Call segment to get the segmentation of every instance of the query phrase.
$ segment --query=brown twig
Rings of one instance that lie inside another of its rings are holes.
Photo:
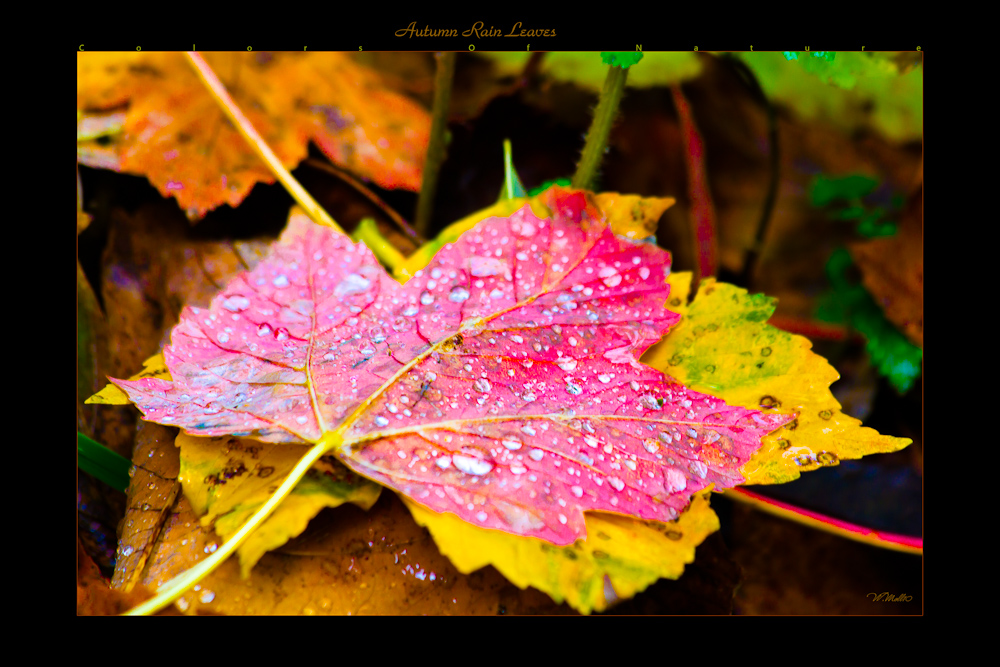
[[[416,231],[422,236],[427,237],[429,222],[433,205],[439,169],[445,158],[447,122],[456,57],[455,52],[440,52],[435,54],[436,66],[435,85],[429,145],[423,171],[422,185],[418,198],[415,220]]]
[[[406,221],[398,212],[381,199],[378,195],[349,173],[324,161],[314,158],[308,158],[305,163],[312,167],[326,172],[340,179],[365,197],[397,225],[401,231],[414,240],[417,245],[422,245],[425,241]]]
[[[518,86],[524,86],[528,85],[540,74],[541,65],[546,52],[532,52],[532,53],[521,73],[518,80]]]
[[[767,113],[768,131],[768,160],[770,176],[760,218],[757,224],[754,241],[746,256],[742,273],[739,282],[746,287],[750,285],[754,272],[759,261],[776,200],[779,179],[780,161],[779,138],[776,111],[764,92],[750,67],[737,57],[730,56],[722,58],[742,80],[758,103],[762,105]]]

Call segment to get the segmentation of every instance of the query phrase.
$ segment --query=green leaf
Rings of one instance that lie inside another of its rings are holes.
[[[373,252],[380,262],[392,269],[404,263],[406,258],[381,233],[374,218],[366,217],[359,222],[351,237],[356,242],[361,241]]]
[[[513,165],[511,143],[509,139],[504,139],[503,145],[504,151],[504,184],[497,202],[501,202],[527,196],[525,189]]]
[[[813,182],[810,188],[810,196],[813,206],[835,209],[831,213],[834,220],[857,221],[855,229],[858,234],[865,238],[874,238],[891,236],[896,233],[897,226],[895,222],[884,219],[888,212],[883,207],[866,205],[861,199],[873,193],[879,184],[878,179],[863,175],[852,175],[836,178],[819,175]],[[892,200],[895,207],[898,197]],[[835,208],[846,204],[843,208]]]
[[[639,51],[632,51],[628,52],[601,52],[602,61],[606,64],[613,66],[618,66],[623,68],[627,68],[639,62],[643,57],[643,53]]]
[[[643,356],[643,362],[661,370],[698,391],[706,391],[730,404],[798,415],[795,421],[763,437],[761,449],[741,469],[747,484],[776,484],[795,480],[802,472],[877,453],[896,451],[911,443],[908,439],[882,435],[841,411],[841,407],[828,388],[840,375],[823,357],[811,352],[812,343],[804,337],[786,333],[767,323],[777,300],[762,294],[751,295],[744,289],[708,278],[700,281],[695,299],[688,299],[693,274],[678,271],[667,278],[671,286],[669,307],[682,315],[682,320],[662,341]]]
[[[857,225],[856,230],[858,234],[866,238],[874,238],[891,236],[895,235],[897,228],[896,222],[882,220],[885,212],[882,208],[876,208],[862,216]]]
[[[571,178],[556,178],[558,179],[544,181],[542,184],[528,191],[526,196],[531,197],[535,197],[551,187],[555,185],[563,187],[569,187],[571,184]]]
[[[852,318],[852,324],[868,338],[867,350],[871,356],[873,363],[882,375],[886,376],[890,382],[901,394],[909,390],[921,371],[922,350],[913,344],[891,323],[884,316],[882,311],[865,292],[869,306],[856,312]]]
[[[115,488],[124,492],[128,489],[130,477],[128,473],[131,466],[131,462],[78,431],[78,467],[85,472]]]
[[[821,300],[817,313],[818,318],[825,321],[847,323],[865,336],[868,341],[866,348],[876,369],[901,393],[908,391],[921,372],[922,350],[907,339],[884,315],[882,310],[862,285],[851,282],[847,276],[853,262],[848,250],[841,248],[834,252],[827,264],[827,274],[833,286],[832,291]]]
[[[644,54],[643,67],[630,68],[626,86],[632,88],[646,88],[656,86],[668,86],[698,77],[704,64],[700,55],[692,51],[675,52],[649,52]],[[542,62],[542,72],[550,79],[567,82],[599,92],[607,75],[608,68],[594,52],[552,52],[546,54]],[[522,52],[504,52],[476,53],[494,62],[498,76],[518,76],[532,54]]]
[[[787,61],[796,61],[807,72],[817,77],[824,82],[846,90],[854,89],[860,78],[894,76],[899,72],[899,68],[888,53],[870,52],[844,52],[840,53],[820,51],[806,52],[787,51],[782,53]]]
[[[844,177],[829,177],[821,175],[814,180],[810,190],[811,205],[819,207],[827,205],[836,200],[851,200],[858,199],[872,192],[879,184],[878,179],[863,175],[851,175]]]
[[[820,120],[829,123],[843,131],[873,130],[894,141],[919,141],[923,131],[923,72],[919,60],[914,64],[910,53],[902,52],[873,53],[865,52],[837,52],[835,60],[829,61],[799,52],[795,61],[789,61],[779,52],[743,52],[737,54],[751,69],[769,99],[788,107],[804,121]]]

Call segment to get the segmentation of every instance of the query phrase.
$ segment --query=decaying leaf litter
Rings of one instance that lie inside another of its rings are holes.
[[[758,410],[759,408],[760,407],[755,406],[756,407],[757,407]],[[759,398],[759,397],[758,396],[758,398]]]

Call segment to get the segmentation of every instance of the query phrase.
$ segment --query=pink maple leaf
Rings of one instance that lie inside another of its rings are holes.
[[[654,245],[618,239],[583,193],[552,188],[546,196],[553,217],[539,220],[527,206],[507,218],[487,218],[440,252],[404,286],[392,279],[365,246],[295,215],[268,258],[227,285],[207,309],[186,307],[164,354],[172,379],[115,380],[150,421],[177,426],[197,436],[242,435],[270,442],[326,442],[347,466],[437,512],[452,512],[471,524],[567,545],[585,536],[584,510],[599,510],[666,522],[676,518],[694,494],[712,484],[721,489],[745,481],[739,469],[759,447],[761,438],[793,418],[728,405],[716,397],[694,392],[636,359],[680,318],[666,308],[670,254]]]

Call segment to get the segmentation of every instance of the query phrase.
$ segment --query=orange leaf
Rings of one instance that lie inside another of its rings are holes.
[[[386,188],[419,189],[429,132],[428,112],[401,95],[386,89],[377,73],[360,66],[341,53],[297,54],[234,53],[206,55],[206,59],[226,84],[232,96],[284,165],[291,169],[307,156],[307,143],[312,140],[332,161]],[[78,54],[78,59],[78,108],[94,110],[129,104],[123,131],[114,141],[122,171],[146,176],[163,195],[175,197],[191,219],[198,219],[224,202],[237,207],[257,182],[272,183],[274,178],[228,121],[179,53]],[[112,164],[105,160],[96,166]]]

